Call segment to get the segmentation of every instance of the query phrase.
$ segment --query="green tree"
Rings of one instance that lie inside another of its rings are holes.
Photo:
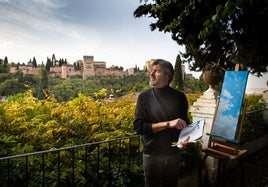
[[[59,60],[59,66],[62,66],[64,63],[64,61],[61,57]]]
[[[45,66],[47,71],[49,72],[50,70],[51,65],[52,67],[52,63],[50,59],[48,57],[47,59],[46,66]]]
[[[42,89],[47,89],[48,87],[48,73],[45,67],[43,65],[41,68],[42,74],[42,78],[41,79],[42,87],[41,85]]]
[[[214,62],[219,62],[220,66],[228,70],[233,70],[236,64],[240,64],[242,69],[249,69],[253,74],[260,75],[268,71],[267,67],[268,55],[268,29],[267,25],[268,13],[268,2],[261,0],[212,0],[160,0],[140,0],[145,2],[134,11],[134,17],[140,17],[144,15],[154,18],[155,22],[150,24],[152,30],[157,29],[162,32],[168,32],[172,34],[172,39],[176,41],[179,45],[185,45],[185,52],[182,52],[183,61],[189,63],[190,70],[199,71],[205,67],[206,63]]]
[[[185,72],[182,72],[182,67],[181,69],[182,64],[181,59],[179,54],[178,53],[176,60],[174,71],[173,87],[173,88],[183,91],[184,87],[183,80],[183,73]]]
[[[32,67],[37,67],[37,64],[35,56],[34,58],[33,56]]]
[[[7,73],[8,71],[8,59],[6,56],[3,61],[1,58],[0,65],[0,73]]]
[[[4,59],[4,68],[7,68],[8,62],[8,60],[7,55]]]
[[[139,67],[136,65],[135,64],[134,72],[139,72]]]
[[[13,77],[13,78],[5,80],[5,81],[0,83],[0,95],[4,96],[8,96],[13,95],[18,93],[23,92],[26,90],[24,84],[21,82],[19,82],[18,78]]]

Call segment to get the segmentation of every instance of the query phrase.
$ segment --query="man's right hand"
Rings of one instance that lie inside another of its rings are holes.
[[[175,119],[169,122],[169,127],[172,128],[182,129],[186,127],[187,126],[186,122],[182,119],[180,118],[176,118],[178,119]]]

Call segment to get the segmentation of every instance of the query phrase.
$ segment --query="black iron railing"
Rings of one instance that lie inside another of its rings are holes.
[[[142,156],[142,150],[140,140],[140,136],[132,136],[106,141],[91,143],[68,147],[30,153],[0,158],[0,186],[83,186],[139,186],[143,184],[141,156]]]

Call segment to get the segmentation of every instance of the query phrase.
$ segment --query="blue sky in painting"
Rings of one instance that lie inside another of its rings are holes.
[[[220,96],[220,100],[219,107],[217,113],[213,130],[212,134],[220,135],[226,138],[230,139],[234,139],[237,125],[240,111],[242,103],[244,96],[245,89],[247,82],[248,72],[244,71],[234,72],[230,72],[228,70],[225,74],[224,82],[223,84],[222,91]]]

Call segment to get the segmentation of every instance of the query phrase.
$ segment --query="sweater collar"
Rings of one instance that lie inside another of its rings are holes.
[[[160,93],[170,89],[170,86],[164,86],[166,87],[159,88],[153,87],[153,88],[155,91],[156,92]]]

